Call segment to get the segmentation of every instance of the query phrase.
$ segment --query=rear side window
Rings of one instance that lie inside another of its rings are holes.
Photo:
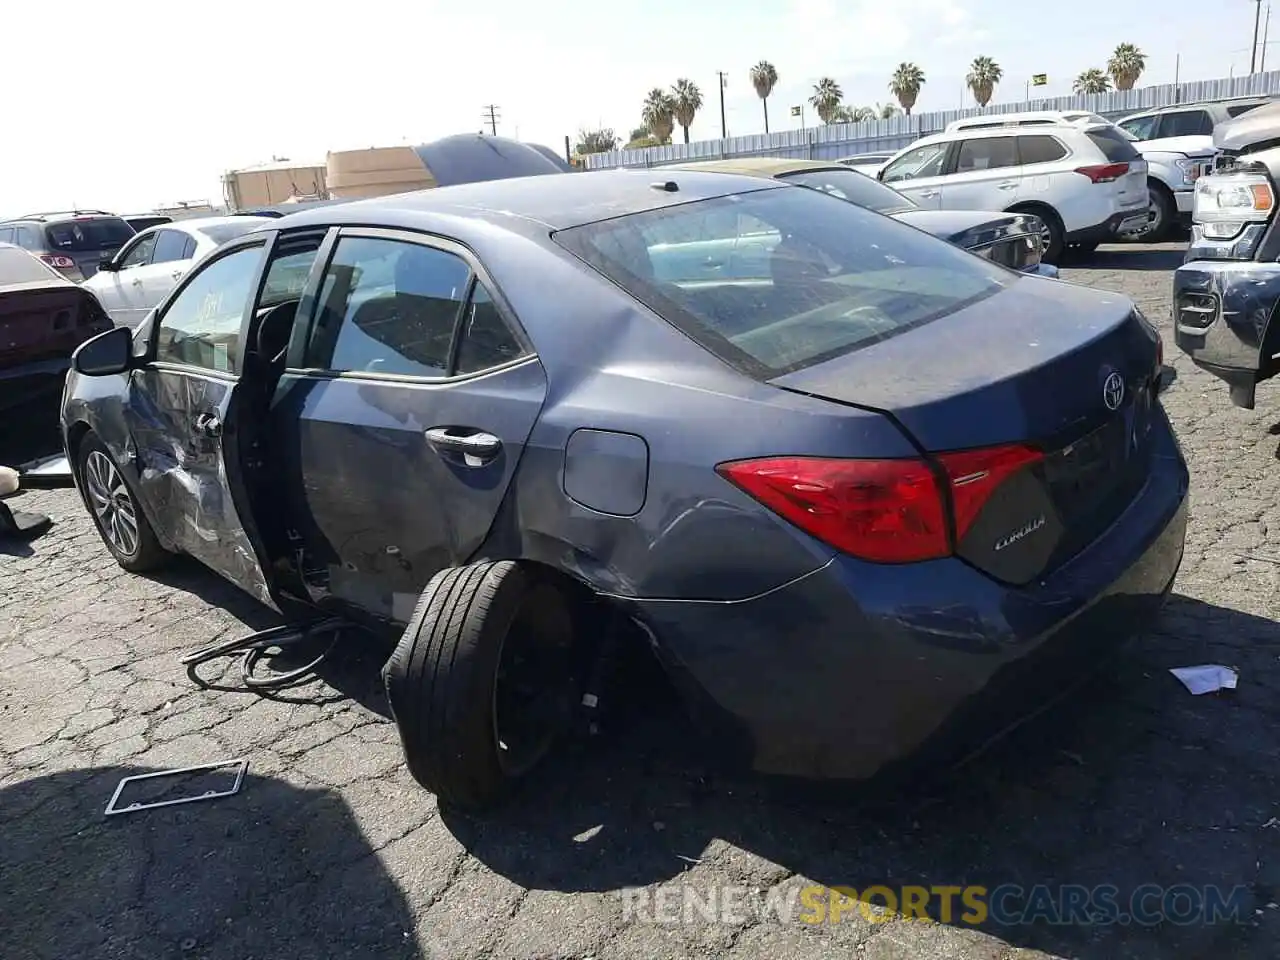
[[[1264,103],[1252,103],[1250,104],[1241,104],[1231,105],[1226,107],[1226,113],[1230,118],[1234,118],[1264,105]]]
[[[1213,123],[1207,111],[1201,110],[1179,111],[1164,114],[1160,121],[1158,137],[1163,138],[1185,136],[1210,135],[1213,130]]]
[[[475,373],[519,359],[529,353],[521,345],[499,313],[491,296],[485,287],[477,281],[464,315],[455,373],[460,374]]]
[[[1061,159],[1067,155],[1067,150],[1060,142],[1051,136],[1043,135],[1019,136],[1018,141],[1019,158],[1023,164],[1030,164],[1050,162]]]
[[[962,142],[958,153],[955,173],[965,173],[1018,166],[1018,158],[1015,137],[988,137],[968,139]]]
[[[151,260],[152,264],[157,264],[183,260],[188,238],[184,233],[174,230],[159,230],[156,235],[156,240]]]
[[[717,356],[748,374],[767,379],[856,350],[947,315],[1023,279],[1003,269],[894,220],[849,203],[838,203],[810,189],[771,188],[630,215],[556,232],[553,239]]]
[[[93,252],[118,249],[136,233],[124,220],[117,218],[86,218],[55,223],[44,227],[48,249],[59,252]]]
[[[307,355],[307,366],[342,372],[364,372],[438,378],[446,375],[455,325],[468,292],[471,275],[468,263],[451,253],[418,244],[376,238],[344,237],[338,241],[322,285],[321,306]]]
[[[16,244],[27,250],[35,252],[42,250],[41,236],[39,229],[33,226],[19,226],[16,230]]]
[[[1106,128],[1090,131],[1086,134],[1090,140],[1102,153],[1108,162],[1131,162],[1142,158],[1141,153],[1133,146],[1133,142],[1128,140],[1118,131]]]

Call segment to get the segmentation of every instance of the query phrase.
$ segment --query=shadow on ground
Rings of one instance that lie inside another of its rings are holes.
[[[374,856],[346,804],[333,792],[293,787],[277,780],[248,775],[238,796],[108,817],[102,814],[120,778],[146,770],[112,767],[35,778],[0,790],[0,834],[4,835],[0,914],[5,920],[5,957],[57,960],[73,957],[206,958],[287,957],[296,960],[348,957],[414,958],[419,956],[410,906]]]
[[[1225,956],[1273,956],[1272,939],[1257,928],[1255,911],[1280,898],[1280,831],[1273,820],[1280,788],[1280,737],[1275,700],[1280,688],[1280,625],[1182,597],[1173,597],[1154,635],[1141,639],[1092,685],[1029,724],[928,792],[908,791],[889,804],[861,803],[859,790],[815,791],[713,772],[669,701],[652,707],[615,740],[567,757],[539,774],[511,807],[484,823],[444,813],[454,833],[485,865],[523,885],[567,891],[606,890],[673,880],[705,887],[719,877],[767,887],[790,872],[828,886],[968,885],[1115,884],[1121,903],[1141,884],[1243,886],[1241,923],[1141,926],[985,926],[990,933],[1014,944],[1083,958]],[[1232,695],[1193,697],[1167,672],[1169,667],[1207,662],[1231,664],[1241,670],[1241,688]],[[725,841],[769,862],[737,857]]]
[[[1101,248],[1089,255],[1072,258],[1063,266],[1096,269],[1112,269],[1130,271],[1144,271],[1171,272],[1181,265],[1186,251],[1185,245],[1132,248],[1122,243]]]

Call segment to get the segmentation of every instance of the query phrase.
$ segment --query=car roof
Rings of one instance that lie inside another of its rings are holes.
[[[38,222],[45,223],[87,218],[99,219],[103,218],[114,219],[124,219],[121,215],[100,210],[87,209],[86,210],[58,211],[27,214],[1,221],[5,223],[24,222]]]
[[[827,162],[802,159],[767,157],[744,157],[719,160],[686,162],[664,166],[662,170],[684,170],[692,172],[728,173],[759,177],[774,177],[807,170],[847,170],[848,168],[837,162]]]
[[[1016,130],[1018,136],[1030,136],[1041,135],[1047,132],[1059,135],[1084,133],[1087,129],[1072,123],[1063,121],[1040,123],[1020,126],[1016,125],[970,128],[949,129],[920,138],[898,152],[895,156],[905,153],[907,150],[921,146],[964,139],[1007,136],[1013,135],[1010,131]]]
[[[784,185],[764,183],[756,177],[699,171],[615,169],[485,181],[384,196],[307,210],[274,220],[260,229],[280,229],[328,224],[399,226],[429,230],[448,221],[450,233],[461,240],[484,224],[526,234],[543,233],[691,202],[765,189],[781,189]]]

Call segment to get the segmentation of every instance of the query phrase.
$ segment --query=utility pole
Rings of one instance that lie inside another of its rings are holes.
[[[494,104],[489,104],[484,107],[483,120],[490,126],[491,135],[496,136],[496,124],[498,119],[500,119],[499,112],[499,106]]]
[[[1255,4],[1255,21],[1253,35],[1253,44],[1251,52],[1250,71],[1251,75],[1255,73],[1259,29],[1261,16],[1261,0],[1254,0]]]
[[[1272,6],[1268,2],[1264,22],[1262,40],[1260,62],[1259,68],[1261,72],[1265,72],[1265,66],[1268,42],[1270,11]]]
[[[724,90],[727,84],[727,74],[721,70],[717,72],[719,81],[720,93],[720,108],[722,132],[722,140],[727,138],[727,129],[725,115],[725,109]]]

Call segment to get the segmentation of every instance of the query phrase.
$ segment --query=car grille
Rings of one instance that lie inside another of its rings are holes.
[[[1111,526],[1138,494],[1145,482],[1150,455],[1150,431],[1157,387],[1154,377],[1101,426],[1047,457],[1042,469],[1065,533],[1048,565],[1051,569],[1066,561],[1086,547]]]

